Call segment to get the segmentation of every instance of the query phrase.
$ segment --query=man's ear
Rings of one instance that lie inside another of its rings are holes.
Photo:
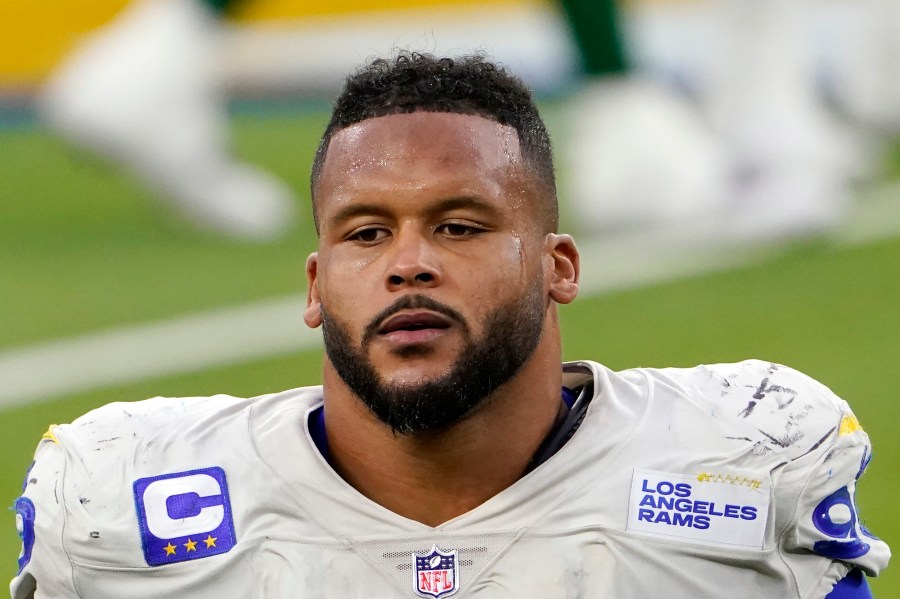
[[[307,304],[304,313],[304,321],[309,328],[318,328],[322,323],[321,301],[319,293],[317,276],[318,256],[315,251],[308,258],[306,264],[306,272],[308,285],[307,296]]]
[[[550,233],[545,239],[547,254],[551,260],[551,269],[548,279],[550,288],[549,292],[551,299],[560,304],[567,304],[572,302],[578,294],[580,270],[580,255],[572,237],[568,235]]]

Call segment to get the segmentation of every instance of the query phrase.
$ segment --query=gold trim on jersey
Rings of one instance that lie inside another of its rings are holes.
[[[851,413],[847,413],[842,417],[839,427],[839,436],[842,437],[857,431],[862,431],[863,429],[855,415]]]
[[[56,435],[54,429],[59,426],[56,424],[51,424],[46,432],[42,435],[41,440],[50,440],[56,444],[59,444],[59,441]]]
[[[745,477],[702,472],[697,477],[698,482],[706,482],[727,484],[751,487],[749,488],[757,489],[761,486],[762,482],[758,480]]]

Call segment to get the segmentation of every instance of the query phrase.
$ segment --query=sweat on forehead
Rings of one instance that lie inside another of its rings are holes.
[[[350,126],[334,134],[322,167],[315,197],[318,218],[330,218],[334,209],[349,201],[370,200],[376,197],[432,198],[489,197],[501,203],[526,203],[533,208],[534,221],[544,221],[544,208],[539,183],[521,155],[518,137],[512,128],[478,116],[449,113],[418,112],[369,119]]]
[[[456,114],[419,112],[414,114],[393,115],[366,120],[341,130],[334,135],[325,158],[320,178],[333,177],[344,177],[366,171],[380,169],[390,162],[401,160],[408,166],[427,168],[430,162],[457,166],[463,168],[475,166],[480,170],[495,170],[514,175],[526,168],[520,152],[518,137],[513,129],[477,116]]]
[[[436,199],[471,197],[493,198],[501,203],[526,202],[535,207],[539,206],[540,190],[520,153],[518,137],[512,128],[478,116],[449,113],[420,113],[373,118],[350,126],[334,134],[323,164],[315,200],[320,218],[329,218],[332,211],[348,202],[368,201],[377,197]],[[544,219],[540,209],[536,208],[535,219]]]

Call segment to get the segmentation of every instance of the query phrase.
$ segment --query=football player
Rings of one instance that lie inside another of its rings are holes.
[[[446,59],[402,52],[397,58],[375,60],[348,78],[312,165],[311,187],[320,247],[306,260],[309,283],[305,322],[324,331],[323,384],[254,398],[160,398],[105,406],[63,426],[53,426],[41,443],[16,506],[23,547],[13,598],[336,597],[640,598],[666,596],[705,598],[859,598],[869,596],[864,576],[876,576],[887,564],[890,549],[862,526],[855,504],[856,483],[872,455],[867,437],[845,402],[815,381],[785,366],[756,360],[683,369],[635,369],[616,373],[590,360],[562,364],[558,306],[576,299],[580,257],[571,237],[559,233],[550,140],[525,85],[481,56]]]

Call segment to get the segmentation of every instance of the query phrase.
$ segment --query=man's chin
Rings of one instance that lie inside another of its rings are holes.
[[[423,391],[441,382],[446,380],[450,373],[450,368],[407,368],[391,371],[390,376],[384,377],[380,377],[382,386],[394,390],[404,393],[413,393],[419,391]]]
[[[411,345],[401,349],[379,354],[373,352],[370,356],[370,362],[377,373],[381,381],[389,385],[416,385],[442,378],[450,374],[454,366],[460,360],[458,351],[439,350],[425,345]]]

